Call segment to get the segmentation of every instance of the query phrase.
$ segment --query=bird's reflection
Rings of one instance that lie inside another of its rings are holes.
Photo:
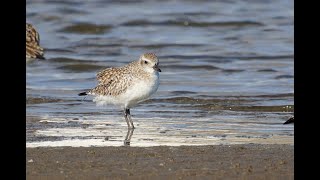
[[[128,128],[128,131],[126,137],[124,141],[124,146],[130,146],[131,137],[132,137],[134,129],[132,128]]]

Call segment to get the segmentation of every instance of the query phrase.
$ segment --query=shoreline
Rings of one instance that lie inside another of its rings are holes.
[[[280,144],[240,144],[238,145],[217,145],[195,146],[169,146],[135,147],[126,146],[114,147],[46,147],[26,148],[26,173],[27,179],[89,179],[155,179],[183,179],[188,178],[205,179],[220,178],[237,179],[241,178],[266,179],[294,179],[294,145]]]

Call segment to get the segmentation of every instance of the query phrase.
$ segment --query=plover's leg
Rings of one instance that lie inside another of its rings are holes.
[[[130,126],[128,116],[126,107],[124,110],[124,116],[129,130]]]
[[[124,145],[127,146],[131,145],[130,144],[131,138],[133,134],[134,129],[129,129],[128,127],[128,131],[126,137],[124,141]]]
[[[130,113],[130,109],[126,109],[126,110],[128,117],[128,118],[130,122],[132,130],[133,129],[135,128],[133,124],[133,123]]]

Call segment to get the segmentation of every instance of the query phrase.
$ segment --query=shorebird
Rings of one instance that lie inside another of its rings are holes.
[[[45,59],[44,56],[44,50],[41,46],[40,48],[40,38],[39,34],[36,30],[31,24],[27,23],[26,24],[26,59],[37,59],[35,58],[41,59]]]
[[[282,123],[284,124],[287,124],[294,123],[294,117],[289,118],[286,122]]]
[[[132,121],[130,113],[130,109],[139,103],[146,100],[153,94],[157,91],[159,84],[159,72],[162,72],[159,68],[159,62],[158,58],[155,54],[151,53],[145,53],[140,56],[139,60],[134,61],[122,67],[114,67],[105,69],[97,73],[96,77],[98,81],[98,85],[92,89],[78,94],[79,96],[92,95],[96,97],[92,100],[98,105],[103,105],[112,104],[122,107],[124,112],[124,116],[128,126],[128,129],[134,129],[133,121]]]

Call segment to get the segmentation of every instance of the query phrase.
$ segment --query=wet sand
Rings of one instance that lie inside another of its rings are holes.
[[[112,179],[222,179],[294,179],[294,145],[271,145],[247,144],[245,145],[230,145],[208,146],[185,146],[173,147],[169,146],[147,147],[131,147],[127,146],[117,147],[68,147],[46,148],[42,147],[36,148],[27,148],[26,153],[26,170],[27,179]]]

